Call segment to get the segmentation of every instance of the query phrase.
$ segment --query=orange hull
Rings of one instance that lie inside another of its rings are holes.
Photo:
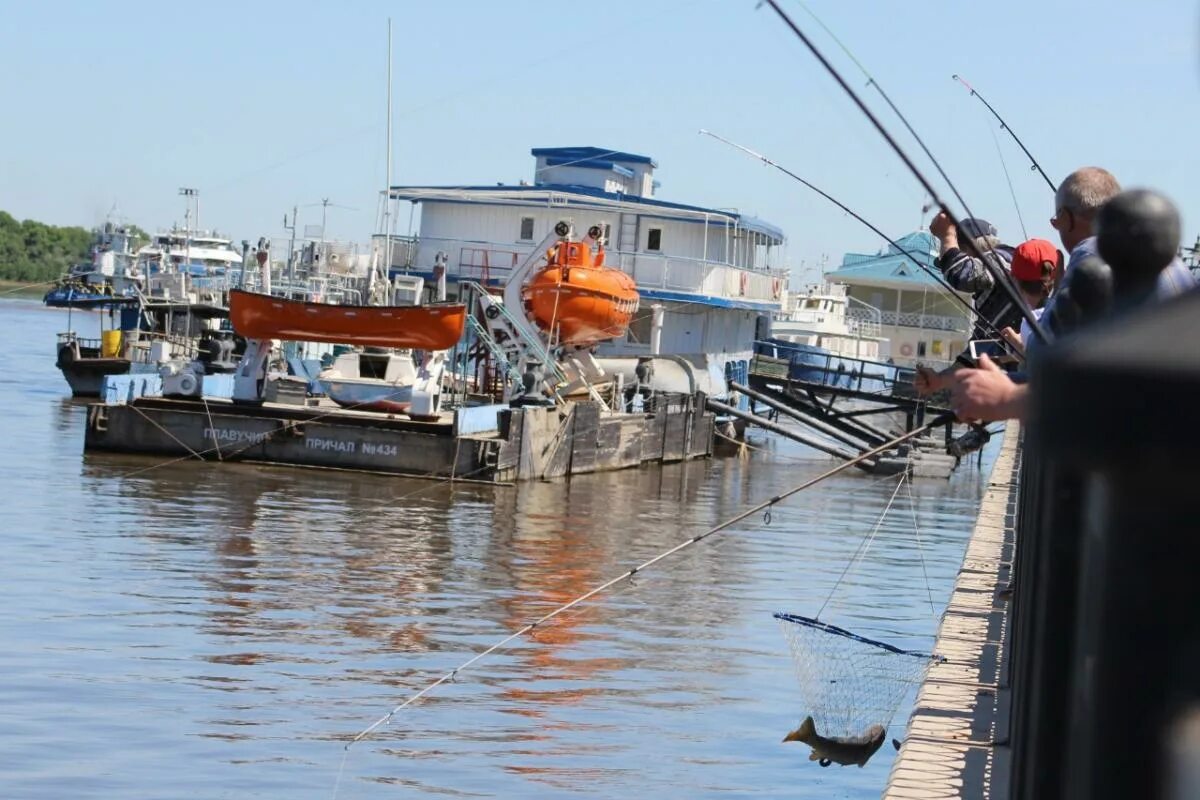
[[[548,253],[549,264],[533,278],[523,291],[523,296],[531,317],[540,328],[552,334],[557,333],[559,343],[566,345],[587,345],[624,335],[638,307],[639,297],[634,280],[622,271],[603,266],[603,249],[593,259],[590,249],[581,243],[562,242]]]
[[[443,350],[452,347],[462,336],[466,319],[466,307],[461,304],[404,307],[335,305],[297,301],[232,289],[230,293],[230,319],[235,332],[246,338],[295,340],[425,350]]]

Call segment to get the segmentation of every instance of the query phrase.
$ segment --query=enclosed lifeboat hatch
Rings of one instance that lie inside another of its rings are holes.
[[[624,335],[638,307],[639,297],[634,280],[619,269],[604,266],[604,248],[600,246],[593,252],[589,241],[570,241],[565,227],[560,232],[561,240],[546,251],[546,264],[523,287],[522,295],[529,317],[559,345],[586,346]],[[588,230],[590,239],[599,240],[600,227],[594,226]]]

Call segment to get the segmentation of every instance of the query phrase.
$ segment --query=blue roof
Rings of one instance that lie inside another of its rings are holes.
[[[766,221],[725,210],[708,208],[606,191],[597,187],[566,184],[506,185],[451,186],[392,186],[391,197],[423,202],[489,203],[495,201],[485,197],[478,200],[460,199],[427,198],[415,193],[423,191],[470,192],[503,192],[526,193],[553,192],[566,195],[578,195],[580,200],[567,199],[567,204],[587,204],[587,198],[598,198],[645,206],[647,215],[653,215],[653,209],[690,211],[717,215],[717,219],[710,220],[709,224],[719,226],[724,224],[724,219],[734,219],[740,228],[767,236],[780,244],[787,239],[782,229]],[[528,205],[543,206],[544,202],[530,198]],[[703,219],[690,221],[704,223]]]
[[[570,147],[534,148],[530,152],[535,158],[545,156],[551,159],[561,160],[556,166],[568,161],[572,162],[576,166],[587,166],[592,160],[606,159],[612,162],[617,162],[641,164],[648,164],[652,167],[658,167],[657,163],[649,156],[642,155],[591,146],[574,146]]]
[[[846,253],[838,269],[825,274],[832,282],[845,279],[880,280],[911,283],[915,285],[939,285],[935,278],[925,270],[913,264],[913,260],[889,243],[882,251],[872,254]],[[937,270],[936,261],[939,249],[937,242],[929,232],[917,231],[894,240],[918,261],[928,267]]]

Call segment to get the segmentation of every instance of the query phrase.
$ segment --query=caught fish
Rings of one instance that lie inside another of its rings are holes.
[[[886,738],[886,730],[883,725],[876,724],[869,727],[862,735],[850,737],[824,737],[817,733],[815,723],[812,717],[808,716],[797,729],[787,734],[783,742],[799,741],[809,745],[812,750],[809,760],[817,760],[823,768],[834,762],[846,766],[856,764],[861,768],[879,750]]]

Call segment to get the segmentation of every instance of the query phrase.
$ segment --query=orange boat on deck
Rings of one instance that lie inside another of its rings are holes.
[[[234,331],[247,339],[279,339],[427,350],[443,350],[452,347],[462,336],[466,319],[466,307],[462,304],[444,304],[421,306],[356,306],[305,302],[233,289],[230,293],[230,318]]]
[[[541,329],[556,337],[557,344],[583,346],[624,335],[639,303],[639,297],[634,280],[624,272],[604,265],[604,251],[601,246],[594,256],[588,243],[562,240],[547,251],[547,264],[523,288],[522,296],[530,316]],[[593,238],[600,233],[595,229]]]

